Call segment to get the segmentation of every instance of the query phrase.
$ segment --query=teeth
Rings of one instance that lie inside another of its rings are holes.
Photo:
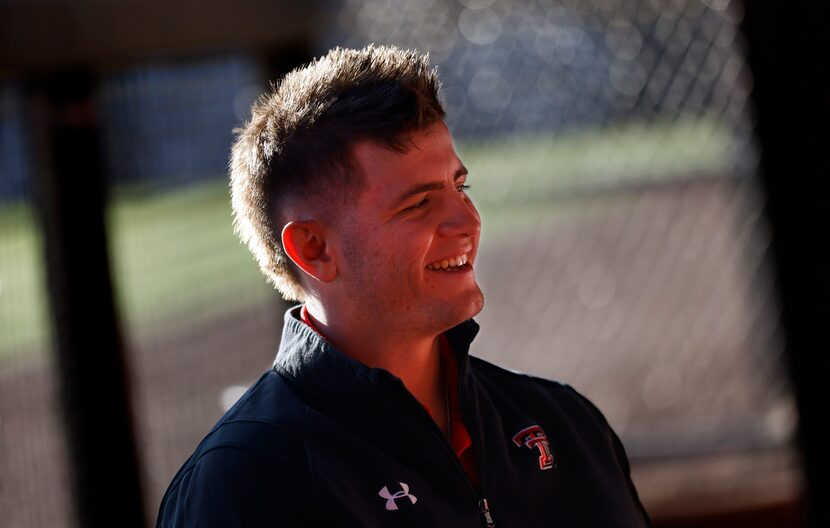
[[[444,270],[451,267],[457,267],[465,265],[468,261],[468,258],[466,254],[464,254],[457,257],[454,257],[430,264],[426,266],[428,269],[439,270]]]

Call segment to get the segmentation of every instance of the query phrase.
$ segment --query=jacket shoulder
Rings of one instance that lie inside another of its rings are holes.
[[[299,525],[313,503],[313,483],[306,453],[305,436],[306,408],[275,371],[263,375],[218,422],[174,477],[162,501],[157,522],[157,527],[198,526],[248,526],[272,523],[277,509],[284,526]]]
[[[571,386],[563,382],[539,377],[500,367],[482,359],[470,356],[470,364],[478,379],[487,387],[488,391],[495,391],[508,395],[524,408],[540,408],[547,412],[555,412],[564,418],[577,421],[585,425],[590,425],[592,430],[608,440],[612,444],[616,444],[619,440],[604,415],[592,401]]]
[[[483,383],[497,388],[504,387],[515,394],[527,394],[531,397],[540,396],[551,398],[564,403],[571,403],[583,408],[591,414],[598,414],[603,423],[607,423],[598,408],[584,396],[566,383],[560,381],[539,377],[498,366],[480,358],[470,356],[470,364],[472,369]]]

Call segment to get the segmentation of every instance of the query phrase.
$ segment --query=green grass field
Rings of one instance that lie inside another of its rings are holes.
[[[264,281],[246,249],[238,243],[232,231],[228,193],[223,176],[190,187],[138,195],[120,191],[108,211],[112,261],[119,305],[129,337],[159,336],[183,330],[191,324],[213,320],[263,302],[276,293]],[[728,171],[733,162],[729,159],[730,134],[711,119],[681,119],[676,121],[570,132],[566,134],[512,137],[508,140],[458,144],[459,153],[470,170],[471,193],[485,220],[485,235],[491,242],[520,226],[556,221],[564,215],[583,214],[583,208],[559,203],[555,209],[549,205],[552,199],[569,193],[612,188],[628,182],[646,182]],[[23,204],[0,205],[0,361],[36,357],[48,348],[49,329],[40,238],[31,207]]]

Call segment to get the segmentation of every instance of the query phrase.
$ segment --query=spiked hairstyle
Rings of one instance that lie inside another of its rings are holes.
[[[442,120],[446,114],[438,97],[439,84],[436,70],[429,68],[428,57],[415,51],[372,45],[360,50],[335,48],[324,56],[287,74],[253,105],[250,121],[236,131],[237,137],[232,149],[230,168],[230,182],[235,231],[251,251],[268,280],[289,300],[305,300],[297,269],[286,255],[281,243],[281,229],[290,219],[283,217],[282,208],[290,201],[296,201],[321,214],[335,214],[337,204],[344,204],[362,188],[362,178],[351,165],[352,147],[358,142],[373,141],[400,152],[407,151],[407,134]]]

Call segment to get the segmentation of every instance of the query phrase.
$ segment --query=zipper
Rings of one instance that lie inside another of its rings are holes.
[[[495,523],[491,514],[488,500],[482,496],[479,502],[479,508],[483,525],[486,528],[495,528]],[[457,386],[459,387],[458,395],[459,403],[463,416],[469,416],[469,406],[465,396],[460,389],[462,385],[461,381],[463,376],[461,363],[459,366]],[[478,461],[484,460],[482,454],[474,443],[475,455]],[[484,474],[479,475],[481,487],[483,492],[485,488]]]
[[[489,508],[488,502],[486,498],[481,498],[479,502],[479,506],[482,518],[483,523],[486,528],[495,528],[495,524],[492,518]]]
[[[495,528],[495,524],[492,517],[487,499],[479,495],[469,478],[461,463],[443,433],[435,422],[428,414],[422,405],[418,401],[405,387],[402,382],[398,381],[403,392],[406,396],[419,410],[428,420],[431,425],[433,433],[439,438],[440,442],[453,461],[455,466],[462,476],[477,506],[480,516],[482,524],[485,528]],[[482,490],[483,488],[483,479],[482,481]]]

